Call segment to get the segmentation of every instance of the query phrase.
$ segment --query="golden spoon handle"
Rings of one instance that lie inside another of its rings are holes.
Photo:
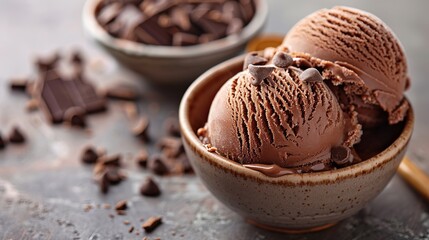
[[[429,176],[424,172],[416,165],[406,156],[405,156],[400,165],[398,169],[399,174],[403,177],[403,179],[407,181],[410,185],[427,199],[429,200]]]

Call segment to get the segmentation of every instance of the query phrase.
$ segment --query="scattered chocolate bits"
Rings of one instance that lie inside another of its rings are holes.
[[[253,18],[255,11],[255,6],[254,1],[247,0],[213,1],[206,1],[202,0],[188,1],[183,0],[175,1],[138,1],[132,4],[127,4],[122,1],[115,0],[105,2],[97,11],[96,16],[99,23],[111,36],[137,42],[154,45],[185,46],[194,45],[216,40],[230,35],[239,33]]]
[[[9,83],[11,91],[12,90],[25,92],[27,89],[28,83],[29,85],[29,80],[25,78],[12,78]]]
[[[180,137],[181,135],[180,125],[178,119],[175,117],[169,117],[171,118],[167,118],[164,122],[164,127],[167,132],[167,134],[172,135],[170,136]]]
[[[85,111],[83,108],[79,107],[72,107],[68,109],[67,109],[64,114],[64,121],[68,123],[72,126],[81,127],[79,128],[84,128],[87,126],[86,122],[86,118]]]
[[[170,172],[169,171],[169,170],[164,161],[165,161],[162,155],[158,154],[153,154],[149,160],[149,169],[153,172],[158,175],[165,175]]]
[[[336,165],[343,166],[352,162],[352,157],[350,148],[342,146],[336,146],[338,147],[333,147],[331,150],[331,161],[333,161]]]
[[[115,210],[126,210],[128,208],[127,203],[127,201],[126,200],[122,200],[118,202],[117,202],[115,206]]]
[[[105,95],[108,98],[118,100],[131,101],[135,101],[139,99],[140,95],[133,89],[129,87],[120,86],[116,86],[106,90]]]
[[[160,217],[151,217],[145,221],[142,225],[142,227],[145,231],[145,232],[149,233],[156,229],[161,223],[162,225],[162,218]]]
[[[273,63],[276,67],[283,68],[287,68],[293,64],[293,59],[291,56],[284,52],[278,52],[274,55],[273,59]]]
[[[137,137],[144,141],[149,141],[150,139],[148,133],[149,122],[148,118],[144,117],[142,117],[137,123],[132,130],[133,134]]]
[[[84,163],[88,164],[92,164],[96,163],[99,157],[99,155],[95,149],[91,146],[87,146],[83,151],[81,157],[81,161]]]
[[[133,226],[131,226],[128,230],[129,233],[132,233],[133,232],[135,227]]]
[[[315,68],[309,68],[305,70],[299,75],[299,79],[302,81],[309,82],[322,82],[323,80],[323,78],[319,71]]]
[[[265,65],[268,61],[267,59],[260,56],[259,56],[257,52],[253,52],[246,55],[243,66],[243,70],[246,70],[250,64],[255,65]]]
[[[251,64],[248,66],[249,72],[253,78],[251,78],[250,82],[251,84],[256,86],[260,85],[262,81],[268,77],[272,72],[274,70],[274,66],[262,65],[255,65]]]
[[[14,126],[10,134],[8,139],[10,143],[17,144],[25,143],[26,139],[24,135],[20,129],[21,128]]]
[[[154,180],[150,177],[147,177],[143,183],[140,189],[140,193],[145,196],[154,197],[158,196],[162,193],[161,192],[158,186]]]
[[[174,158],[176,157],[183,152],[184,152],[184,149],[183,144],[181,139],[176,137],[165,137],[163,138],[162,138],[159,144],[159,145],[163,152],[166,157],[170,158]]]

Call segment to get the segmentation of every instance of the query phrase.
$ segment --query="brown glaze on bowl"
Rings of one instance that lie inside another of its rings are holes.
[[[239,34],[230,36],[204,44],[184,47],[168,46],[154,46],[112,37],[100,26],[96,18],[96,12],[99,7],[102,0],[87,0],[83,12],[83,23],[87,33],[92,38],[104,49],[115,58],[123,65],[144,76],[146,80],[158,84],[165,84],[180,85],[189,84],[205,71],[215,65],[238,54],[243,51],[248,41],[258,34],[262,29],[265,24],[268,13],[268,9],[266,1],[262,0],[254,0],[257,6],[255,14],[251,21],[247,24]]]
[[[412,109],[409,110],[403,129],[400,135],[388,148],[371,158],[360,163],[339,169],[327,171],[301,174],[292,174],[274,178],[246,168],[239,164],[214,153],[209,153],[199,140],[196,134],[197,129],[205,124],[211,102],[219,88],[231,77],[241,70],[244,56],[240,56],[223,63],[209,70],[200,77],[189,87],[182,100],[179,113],[182,135],[186,151],[196,173],[214,196],[231,209],[256,225],[272,230],[299,232],[303,229],[323,229],[323,226],[333,224],[354,214],[364,207],[367,203],[380,193],[395,173],[404,155],[413,130],[414,118]]]

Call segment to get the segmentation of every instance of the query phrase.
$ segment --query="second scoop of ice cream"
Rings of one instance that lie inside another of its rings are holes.
[[[332,148],[338,146],[345,146],[350,147],[359,140],[360,133],[354,134],[349,130],[355,127],[347,113],[343,112],[336,98],[327,85],[322,81],[302,81],[302,70],[296,67],[275,67],[272,60],[267,59],[266,66],[254,66],[239,73],[229,80],[218,92],[211,106],[207,122],[208,138],[209,142],[217,148],[218,152],[228,158],[244,164],[254,163],[269,164],[275,164],[282,167],[296,167],[330,161]],[[255,85],[254,68],[261,68],[268,73]]]

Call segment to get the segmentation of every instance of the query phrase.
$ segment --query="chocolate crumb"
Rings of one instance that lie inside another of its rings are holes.
[[[254,52],[247,54],[245,58],[243,66],[243,70],[246,70],[250,64],[255,65],[265,65],[268,61],[267,59],[260,56],[259,56],[257,52]]]
[[[249,72],[252,76],[252,78],[250,78],[250,82],[251,84],[256,86],[260,85],[262,81],[268,77],[272,72],[274,69],[274,67],[273,66],[263,65],[264,66],[250,64],[248,67],[249,71]]]
[[[126,215],[126,211],[124,210],[116,210],[117,215],[121,215],[122,216]]]
[[[88,204],[85,204],[84,207],[84,212],[90,212],[88,211],[92,210],[93,206],[92,208],[92,205]]]
[[[116,215],[110,214],[108,216],[113,219],[115,216]]]
[[[25,92],[27,89],[28,83],[29,85],[29,80],[25,78],[14,78],[10,80],[9,85],[11,90],[20,91]]]
[[[26,139],[19,127],[14,126],[10,134],[8,139],[10,143],[17,144],[25,143]]]
[[[134,135],[144,141],[149,141],[149,137],[148,132],[149,122],[148,118],[144,117],[142,117],[137,123],[134,127],[132,131]]]
[[[279,52],[275,54],[273,58],[273,63],[276,67],[283,68],[287,68],[293,64],[293,59],[291,56],[284,52]]]
[[[92,164],[96,163],[99,157],[98,153],[97,152],[92,146],[89,146],[84,149],[82,154],[81,157],[81,161],[84,163],[88,164]]]
[[[100,176],[99,183],[99,187],[101,192],[105,194],[108,192],[109,188],[109,180],[108,180],[106,172],[105,172]]]
[[[119,169],[110,167],[106,169],[106,177],[110,185],[116,185],[120,183],[123,179],[123,177],[120,172]]]
[[[86,127],[86,118],[85,111],[83,108],[79,107],[72,107],[65,111],[64,116],[64,120],[72,126],[74,126],[84,128]]]
[[[352,156],[350,148],[342,146],[336,146],[338,147],[333,147],[331,150],[331,161],[333,161],[336,165],[343,166],[347,164],[352,162]]]
[[[118,202],[117,202],[115,206],[115,210],[126,210],[128,206],[127,207],[127,202],[126,200],[122,200]]]
[[[140,96],[139,95],[135,90],[129,87],[120,86],[116,86],[106,90],[105,96],[111,99],[118,100],[130,101],[134,101],[138,100]]]
[[[145,231],[145,232],[149,233],[156,229],[161,223],[162,225],[162,218],[160,217],[150,217],[149,219],[145,221],[142,225],[142,227]]]
[[[164,175],[168,173],[169,171],[169,170],[164,162],[163,156],[158,154],[153,154],[149,160],[149,167],[152,171],[153,172],[158,175]]]
[[[130,221],[126,220],[124,220],[123,223],[125,225],[129,225],[130,223]]]
[[[161,192],[159,188],[155,181],[150,177],[147,177],[140,189],[140,193],[145,196],[154,197],[158,196],[162,193]]]
[[[136,161],[139,166],[143,168],[146,168],[147,167],[148,157],[148,153],[146,149],[142,149],[139,153],[137,157],[136,156]]]
[[[323,78],[319,71],[315,68],[309,68],[305,70],[299,75],[299,79],[302,81],[309,82],[322,82],[323,80]]]
[[[131,226],[128,230],[129,233],[132,233],[134,230],[134,226]]]

